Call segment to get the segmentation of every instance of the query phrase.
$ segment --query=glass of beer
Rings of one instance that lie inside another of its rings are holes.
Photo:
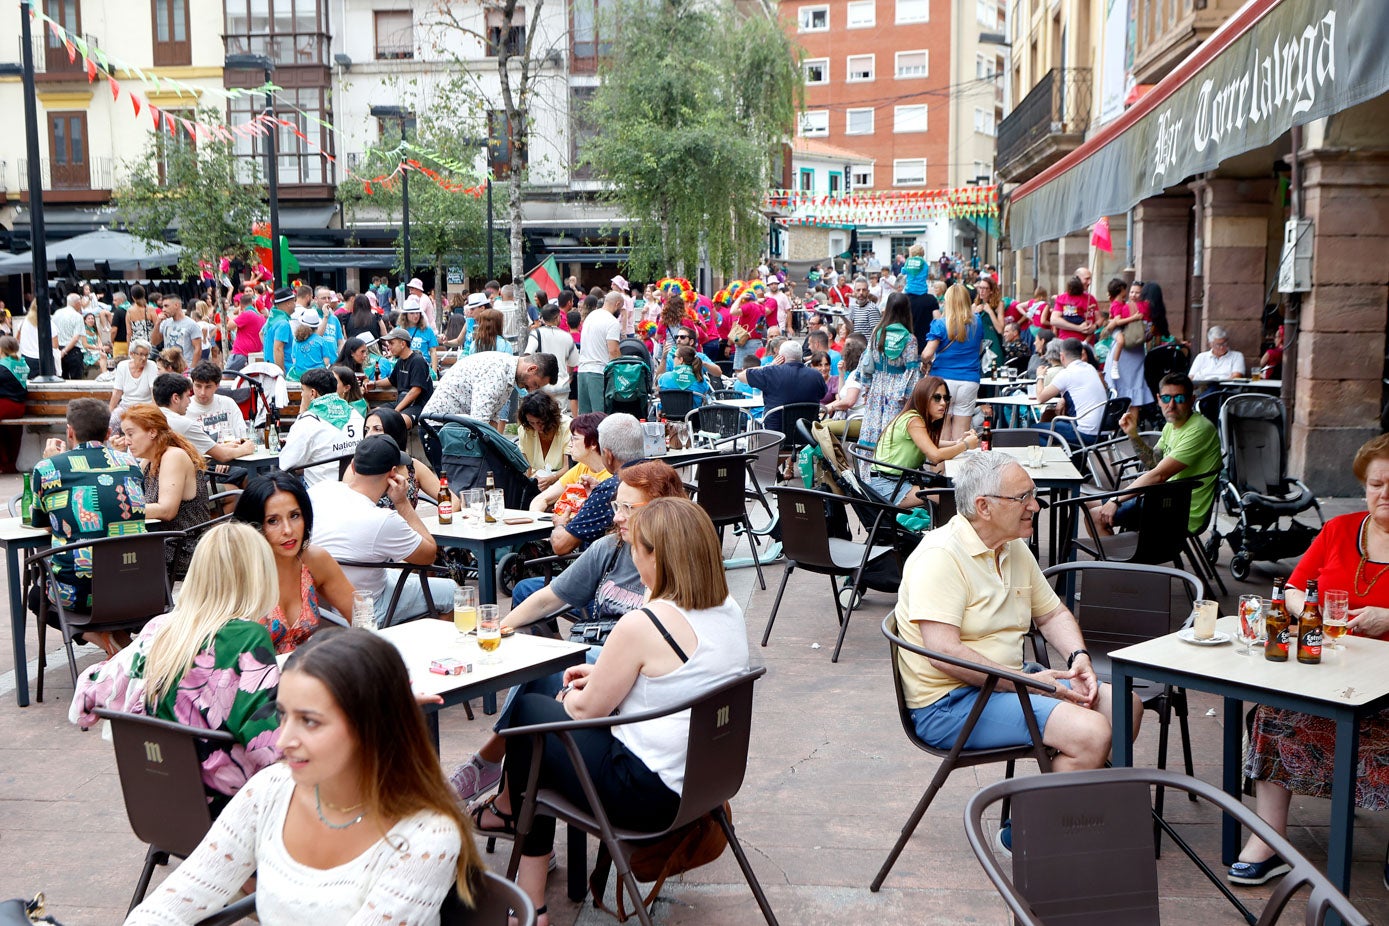
[[[1324,636],[1334,649],[1344,648],[1341,639],[1347,632],[1349,601],[1349,595],[1346,590],[1326,590],[1322,595],[1323,625]]]
[[[1193,636],[1199,640],[1208,640],[1214,638],[1216,623],[1218,616],[1218,601],[1202,599],[1194,602]]]
[[[501,631],[498,605],[493,604],[479,606],[478,614],[477,635],[478,644],[483,653],[482,663],[488,665],[496,665],[500,661],[496,653],[501,643]]]
[[[454,622],[456,629],[460,635],[467,635],[477,628],[477,604],[476,589],[470,586],[458,586],[454,594]]]
[[[351,617],[351,625],[356,628],[373,631],[377,629],[375,606],[375,598],[371,593],[359,590],[354,592],[353,599],[353,609]]]

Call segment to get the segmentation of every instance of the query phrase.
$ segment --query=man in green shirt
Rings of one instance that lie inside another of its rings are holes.
[[[1139,435],[1137,410],[1131,408],[1121,419],[1120,426],[1130,438],[1148,470],[1125,488],[1134,488],[1212,473],[1194,485],[1187,529],[1194,534],[1204,526],[1214,500],[1216,478],[1213,472],[1221,465],[1221,450],[1218,432],[1209,420],[1195,412],[1192,381],[1184,374],[1172,373],[1160,380],[1158,397],[1166,422],[1154,452]],[[1095,521],[1101,534],[1112,533],[1114,527],[1134,528],[1138,523],[1138,498],[1122,500],[1112,499],[1095,508]]]

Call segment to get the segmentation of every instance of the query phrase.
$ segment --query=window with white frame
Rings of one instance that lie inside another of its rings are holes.
[[[998,27],[999,12],[996,0],[976,0],[976,16],[978,24],[992,30]]]
[[[895,0],[896,6],[895,23],[900,24],[929,22],[930,16],[930,0]]]
[[[853,108],[846,111],[846,135],[871,135],[874,131],[874,108]]]
[[[976,78],[981,79],[991,79],[996,75],[997,67],[997,60],[995,55],[981,52],[976,54]]]
[[[895,159],[893,163],[893,186],[923,186],[926,182],[926,159]]]
[[[851,184],[854,189],[868,188],[873,186],[873,168],[870,166],[860,166],[851,168]]]
[[[991,136],[995,135],[995,115],[992,109],[988,109],[976,107],[974,111],[974,128],[975,132],[986,135]]]
[[[801,6],[798,11],[799,32],[829,31],[829,6],[820,6]]]
[[[847,82],[853,82],[873,81],[875,75],[875,54],[847,56]]]
[[[852,29],[874,27],[876,19],[876,0],[854,0],[847,4],[847,28]]]
[[[928,76],[928,52],[924,50],[915,50],[895,53],[895,75],[897,79],[910,78],[920,78]]]
[[[815,59],[808,59],[803,62],[804,81],[807,86],[821,85],[829,83],[829,58],[817,58]]]
[[[974,176],[979,177],[988,177],[992,180],[993,167],[991,162],[975,160],[974,163]]]
[[[821,137],[829,135],[829,110],[814,110],[801,113],[800,132],[801,137]]]
[[[894,110],[894,118],[893,133],[923,133],[928,131],[928,107],[922,103],[917,105],[896,106]]]

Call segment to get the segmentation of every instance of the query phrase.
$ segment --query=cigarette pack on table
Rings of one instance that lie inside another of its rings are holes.
[[[445,657],[432,660],[429,667],[429,671],[434,674],[445,675],[458,675],[471,673],[473,669],[472,663],[450,657]]]

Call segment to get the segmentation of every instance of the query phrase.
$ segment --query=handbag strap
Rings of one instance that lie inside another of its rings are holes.
[[[680,659],[682,663],[688,663],[688,657],[653,611],[648,607],[643,607],[641,610],[648,616],[658,631]]]

